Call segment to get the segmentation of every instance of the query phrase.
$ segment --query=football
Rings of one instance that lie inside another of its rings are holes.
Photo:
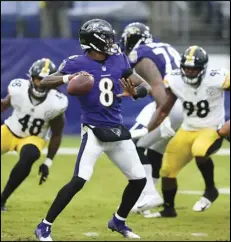
[[[92,88],[94,84],[94,77],[91,75],[82,75],[80,74],[75,76],[68,82],[67,89],[68,94],[73,95],[84,95],[88,93]]]

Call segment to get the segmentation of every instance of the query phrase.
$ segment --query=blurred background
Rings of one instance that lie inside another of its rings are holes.
[[[81,54],[82,52],[78,44],[78,30],[83,23],[88,20],[94,18],[102,18],[110,22],[116,31],[118,42],[124,27],[131,22],[138,21],[148,25],[154,37],[162,42],[166,42],[172,45],[181,53],[190,45],[201,45],[206,49],[210,57],[210,67],[217,68],[224,67],[230,69],[230,1],[166,1],[114,1],[110,2],[104,1],[1,1],[1,98],[7,94],[7,86],[12,79],[17,78],[25,78],[29,68],[34,61],[40,58],[46,57],[52,59],[58,67],[64,58],[76,54]],[[65,133],[70,134],[75,134],[80,132],[80,115],[79,105],[75,97],[69,97],[70,104],[66,114],[67,120],[67,124],[65,128]],[[130,127],[134,122],[135,117],[146,103],[151,101],[147,98],[134,103],[130,99],[126,99],[123,103],[124,116],[125,124]],[[226,118],[229,118],[229,93],[226,96]],[[11,111],[4,113],[1,117],[1,123],[11,112]],[[65,86],[60,89],[66,93]]]

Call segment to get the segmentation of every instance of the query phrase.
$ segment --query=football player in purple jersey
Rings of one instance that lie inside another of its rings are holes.
[[[73,56],[65,59],[56,73],[43,79],[41,83],[41,87],[46,88],[53,88],[68,82],[75,74],[84,71],[94,76],[94,87],[85,95],[77,96],[81,106],[82,140],[73,176],[70,182],[63,187],[58,193],[46,216],[38,226],[35,231],[36,236],[41,240],[51,241],[51,226],[54,221],[75,195],[78,192],[82,189],[86,181],[90,180],[97,158],[104,152],[116,164],[129,181],[123,193],[121,203],[118,209],[108,223],[108,228],[121,234],[125,237],[132,238],[139,238],[125,223],[127,216],[139,197],[146,183],[146,179],[145,172],[141,163],[129,131],[123,124],[123,118],[121,114],[121,97],[131,95],[135,99],[142,98],[151,93],[151,86],[142,78],[133,72],[125,54],[121,53],[114,41],[115,32],[109,23],[100,19],[93,19],[83,24],[79,31],[79,39],[81,47],[85,51],[83,55]],[[122,83],[125,91],[121,94],[120,78],[124,80]],[[165,93],[164,85],[160,85],[159,92]]]

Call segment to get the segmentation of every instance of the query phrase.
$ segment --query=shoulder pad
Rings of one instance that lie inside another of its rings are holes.
[[[214,77],[218,76],[216,77],[221,76],[226,76],[226,75],[229,71],[228,70],[223,68],[218,68],[220,69],[209,69],[208,72],[210,76]]]
[[[59,90],[52,89],[49,93],[49,103],[52,103],[50,109],[52,109],[52,113],[53,113],[52,119],[59,115],[59,114],[64,113],[68,106],[68,99],[66,95],[58,91]]]
[[[65,100],[67,98],[66,95],[56,90],[55,95],[56,98],[60,100]]]
[[[21,87],[19,86],[27,85],[29,82],[30,81],[25,79],[19,78],[15,78],[17,79],[13,79],[10,83],[9,86],[14,86],[12,87],[16,86]]]
[[[220,68],[222,69],[208,69],[206,74],[208,81],[212,79],[213,79],[213,82],[210,83],[218,83],[224,80],[228,72],[229,71],[224,69]]]
[[[53,119],[54,118],[65,112],[68,106],[68,99],[66,95],[56,90],[53,91],[55,91],[54,94],[54,109],[55,113],[54,111],[54,115]]]
[[[68,61],[70,61],[74,60],[80,56],[81,55],[73,55],[69,56],[66,60],[65,58],[59,66],[58,69],[59,72],[61,72],[64,67]]]
[[[49,93],[49,95],[52,97],[50,98],[54,98],[57,102],[57,100],[63,100],[61,99],[66,98],[66,95],[62,93],[58,90],[54,89],[51,89]]]
[[[10,82],[8,86],[8,90],[9,94],[18,93],[22,93],[22,90],[26,90],[24,89],[29,86],[29,80],[23,79],[17,78],[19,79],[14,79]]]
[[[211,84],[219,87],[223,89],[227,89],[230,88],[230,71],[224,68],[219,68],[221,69],[209,69],[207,74],[208,80],[212,78],[213,78],[213,81],[209,83],[211,83]]]
[[[169,88],[169,87],[176,81],[174,80],[179,78],[181,74],[180,69],[174,69],[176,70],[171,70],[173,71],[165,75],[163,82],[164,82],[165,87]]]

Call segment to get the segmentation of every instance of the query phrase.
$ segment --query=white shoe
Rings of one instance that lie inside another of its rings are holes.
[[[142,202],[141,200],[137,206],[138,210],[143,211],[158,207],[159,206],[163,204],[164,203],[163,198],[159,196],[149,195],[145,195],[142,200]]]
[[[162,217],[160,213],[161,212],[154,212],[156,213],[151,213],[143,216],[146,218],[158,218]]]
[[[132,213],[139,214],[139,211],[136,203],[131,210],[130,212]]]
[[[130,212],[133,213],[137,214],[141,214],[141,212],[139,210],[137,205],[138,205],[141,200],[142,202],[143,196],[144,198],[144,193],[142,192],[140,196],[133,207]]]
[[[137,209],[137,205],[136,203],[130,211],[132,213],[139,214],[138,207]],[[117,206],[117,211],[119,208],[119,206]]]
[[[137,205],[135,205],[131,210],[130,212],[136,214],[138,214],[147,215],[151,213],[150,210],[143,210],[143,211],[138,209]]]
[[[146,218],[172,218],[177,217],[177,214],[174,208],[164,208],[163,210],[159,212],[151,213],[147,215],[143,216]]]
[[[212,202],[206,198],[205,197],[201,197],[200,200],[197,201],[193,207],[193,211],[197,212],[201,212],[206,210],[211,206]]]

